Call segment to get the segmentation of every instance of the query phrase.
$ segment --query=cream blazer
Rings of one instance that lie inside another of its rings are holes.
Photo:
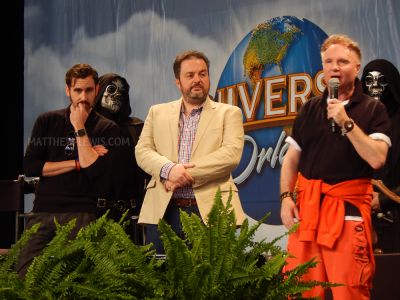
[[[245,217],[240,201],[237,188],[233,181],[231,173],[240,162],[244,144],[244,134],[241,110],[235,106],[215,102],[207,98],[202,110],[191,154],[191,163],[195,164],[195,167],[187,169],[194,179],[193,189],[201,216],[204,222],[207,222],[207,217],[213,205],[216,190],[220,187],[224,204],[227,200],[231,188],[233,195],[231,203],[235,213],[238,225],[242,223]],[[139,216],[139,223],[152,224],[158,224],[159,220],[163,217],[172,195],[171,191],[167,192],[160,180],[160,171],[165,164],[171,162],[178,163],[178,139],[179,131],[178,126],[182,102],[182,98],[172,102],[154,105],[150,109],[138,142],[135,148],[135,153],[138,165],[152,177],[148,185],[144,201]]]

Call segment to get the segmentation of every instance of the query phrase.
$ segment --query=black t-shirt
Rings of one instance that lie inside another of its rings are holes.
[[[301,156],[299,164],[299,170],[307,179],[320,179],[329,184],[335,184],[342,181],[360,178],[372,178],[373,170],[371,166],[359,156],[355,149],[347,137],[342,135],[340,128],[337,127],[335,133],[332,133],[330,123],[327,118],[327,91],[323,95],[311,99],[303,105],[294,123],[292,137],[301,148]],[[356,81],[355,92],[345,107],[347,115],[368,135],[375,134],[382,134],[389,137],[389,130],[390,124],[385,107],[382,103],[362,93],[361,85],[358,79]]]
[[[72,153],[64,150],[73,137],[74,129],[69,120],[70,110],[66,108],[61,110],[47,112],[39,116],[36,120],[24,158],[24,171],[27,176],[40,177],[40,181],[36,189],[33,212],[95,212],[100,190],[107,185],[105,173],[109,170],[114,151],[115,138],[119,133],[117,125],[113,122],[101,116],[95,111],[91,112],[85,124],[86,131],[93,145],[100,144],[104,145],[109,151],[106,155],[99,157],[93,164],[88,167],[54,176],[42,177],[42,172],[45,162],[56,162],[76,159],[78,156],[76,144]]]

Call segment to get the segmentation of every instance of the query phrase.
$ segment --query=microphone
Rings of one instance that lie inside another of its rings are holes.
[[[330,99],[338,99],[338,92],[340,83],[338,78],[331,78],[328,83],[329,100]],[[333,118],[330,118],[329,120],[332,133],[336,132],[335,131],[336,124]]]

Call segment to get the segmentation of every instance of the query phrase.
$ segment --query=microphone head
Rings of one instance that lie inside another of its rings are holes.
[[[328,83],[329,87],[338,87],[340,84],[340,82],[338,78],[334,77],[328,80],[330,81]]]
[[[338,92],[340,83],[338,78],[332,77],[334,78],[329,79],[328,86],[329,98],[332,99],[337,99],[338,97]]]

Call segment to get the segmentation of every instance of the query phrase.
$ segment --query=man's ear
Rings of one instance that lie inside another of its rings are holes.
[[[65,86],[65,91],[68,98],[70,97],[70,90],[67,84]]]
[[[96,84],[95,93],[96,97],[97,96],[100,88],[99,84]]]
[[[356,72],[356,76],[358,76],[360,72],[361,68],[361,64],[359,59],[357,62],[356,60],[356,67],[355,65]]]
[[[179,79],[175,79],[175,83],[179,90],[181,89],[181,84]]]

